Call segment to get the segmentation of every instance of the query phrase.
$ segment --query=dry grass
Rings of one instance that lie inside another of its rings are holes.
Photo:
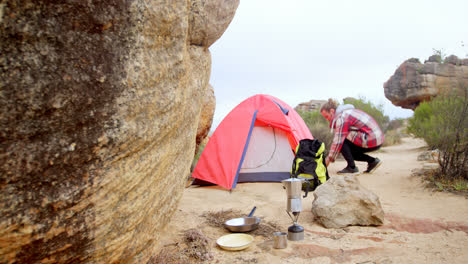
[[[448,192],[458,195],[464,196],[468,198],[468,181],[461,179],[454,179],[449,177],[445,177],[437,170],[432,171],[428,171],[421,169],[415,169],[411,175],[421,177],[425,182],[425,187],[433,191]]]
[[[185,255],[195,259],[203,261],[210,260],[213,258],[213,254],[211,253],[210,246],[210,241],[200,230],[196,229],[190,229],[184,232],[184,241],[188,247],[184,251]]]
[[[200,229],[190,229],[184,231],[178,242],[166,245],[164,247],[157,256],[151,258],[146,264],[160,264],[158,263],[171,264],[181,263],[188,264],[193,264],[213,261],[214,255],[211,251],[212,244],[209,238],[204,235]],[[212,212],[204,212],[201,216],[205,218],[207,225],[217,228],[225,228],[223,223],[230,219],[247,216],[238,210],[222,210],[224,211]],[[254,236],[262,236],[267,238],[271,238],[273,233],[281,230],[281,227],[276,223],[265,221],[262,219],[257,229],[256,229],[248,233]],[[246,260],[244,258],[243,263],[256,263],[256,259]]]
[[[179,250],[178,244],[171,244],[161,250],[157,256],[153,257],[151,257],[147,263],[148,264],[157,264],[161,263],[172,264],[185,263],[190,264],[195,263],[197,262],[192,261],[186,256],[180,253],[180,248]]]
[[[261,222],[256,230],[252,231],[252,234],[258,236],[262,236],[266,238],[273,238],[273,233],[282,230],[282,229],[277,223],[265,221],[263,219],[262,222]]]
[[[244,257],[240,256],[242,257],[237,257],[236,260],[239,261],[235,263],[258,263],[258,259],[254,258],[248,258]]]
[[[402,142],[403,134],[396,130],[390,130],[386,132],[385,133],[385,139],[383,145],[383,147],[395,145],[401,144]]]
[[[241,217],[245,217],[246,215],[241,212],[237,210],[233,210],[229,209],[231,210],[224,210],[216,212],[204,212],[201,216],[205,218],[208,225],[214,227],[219,227],[224,228],[224,222],[231,219]]]
[[[183,232],[182,242],[179,242],[167,245],[162,249],[156,257],[152,257],[148,262],[148,264],[152,264],[163,263],[168,264],[185,263],[190,264],[199,263],[212,260],[214,256],[211,250],[210,241],[200,230],[196,229],[190,229]]]

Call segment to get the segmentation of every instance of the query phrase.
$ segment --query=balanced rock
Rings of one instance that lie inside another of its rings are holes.
[[[443,93],[454,93],[463,95],[468,84],[468,66],[467,59],[460,59],[453,55],[447,57],[443,62],[439,55],[433,55],[422,65],[419,60],[415,58],[410,59],[402,63],[395,72],[384,85],[385,96],[395,105],[400,107],[414,110],[421,102],[429,100],[433,97]]]
[[[123,0],[101,1],[1,1],[0,10],[0,263],[145,263],[155,254],[159,233],[170,220],[183,192],[195,151],[197,132],[209,87],[211,58],[208,47],[221,36],[232,19],[240,0],[215,0],[127,1]]]
[[[338,175],[330,178],[326,183],[319,186],[314,192],[314,200],[312,204],[312,210],[315,220],[327,228],[341,228],[352,225],[367,226],[371,226],[382,225],[384,220],[384,212],[381,206],[379,199],[374,193],[360,185],[358,178],[353,176],[344,176]]]

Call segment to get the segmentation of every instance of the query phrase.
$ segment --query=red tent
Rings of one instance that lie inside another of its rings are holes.
[[[255,95],[242,102],[229,113],[218,126],[208,142],[192,174],[193,178],[219,185],[228,189],[232,189],[236,187],[237,182],[256,181],[280,181],[289,177],[295,148],[300,140],[306,138],[313,139],[312,134],[302,119],[295,110],[282,101],[270,95]],[[242,168],[243,163],[246,163],[246,155],[249,159],[254,160],[250,168]],[[284,162],[283,169],[274,168]],[[280,151],[284,154],[274,154]],[[281,138],[285,138],[282,144]],[[261,164],[255,166],[256,162]],[[260,167],[269,167],[265,169]]]

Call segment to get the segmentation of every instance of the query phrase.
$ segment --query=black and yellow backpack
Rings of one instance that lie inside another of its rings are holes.
[[[291,173],[291,177],[296,178],[304,179],[311,184],[303,184],[303,188],[306,192],[310,191],[314,191],[319,185],[323,183],[329,179],[329,177],[324,157],[325,145],[324,143],[316,139],[302,139],[297,146],[295,153],[295,157],[293,161]]]

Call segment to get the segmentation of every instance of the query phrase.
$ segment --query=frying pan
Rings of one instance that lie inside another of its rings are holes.
[[[254,206],[248,217],[244,217],[231,219],[225,222],[224,225],[226,228],[232,232],[246,232],[251,231],[257,228],[259,224],[261,219],[257,217],[252,216],[256,210],[256,206]]]

